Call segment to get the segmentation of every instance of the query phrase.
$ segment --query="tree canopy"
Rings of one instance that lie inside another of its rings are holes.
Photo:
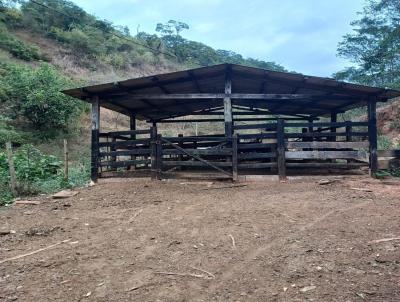
[[[335,74],[336,78],[370,85],[385,86],[396,88],[400,88],[400,0],[368,0],[363,10],[360,14],[360,18],[350,24],[353,26],[353,33],[347,34],[340,43],[338,47],[338,53],[340,57],[350,59],[355,65]]]

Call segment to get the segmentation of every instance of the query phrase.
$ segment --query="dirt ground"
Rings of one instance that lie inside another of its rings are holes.
[[[189,183],[181,181],[153,182],[146,180],[101,184],[83,189],[75,196],[58,202],[43,195],[40,205],[17,205],[0,209],[0,301],[400,301],[400,237],[400,216],[400,183],[394,180],[382,182],[364,177],[341,178],[333,183],[322,185],[310,178],[283,183],[273,182],[239,184],[234,187],[229,183]],[[25,257],[4,262],[8,258],[32,252],[50,246],[50,248]],[[372,192],[359,190],[367,188]]]

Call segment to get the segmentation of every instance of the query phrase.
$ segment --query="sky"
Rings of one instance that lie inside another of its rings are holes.
[[[204,43],[217,49],[232,50],[245,56],[268,61],[274,61],[282,65],[287,69],[305,74],[328,77],[351,63],[337,56],[337,46],[344,35],[353,31],[350,22],[358,18],[357,12],[361,11],[365,0],[150,0],[73,0],[76,4],[100,18],[110,20],[116,25],[127,25],[133,35],[139,30],[154,34],[157,22],[164,23],[171,19],[187,23],[191,29],[181,32],[183,37]]]

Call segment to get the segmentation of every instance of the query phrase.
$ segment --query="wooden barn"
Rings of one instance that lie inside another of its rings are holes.
[[[237,180],[243,175],[263,174],[278,175],[280,179],[285,179],[287,175],[305,173],[309,171],[349,170],[367,166],[373,176],[378,170],[376,106],[378,102],[385,102],[389,99],[400,96],[400,91],[359,85],[341,82],[332,79],[266,70],[231,64],[222,64],[213,66],[175,72],[68,90],[63,92],[92,104],[92,179],[116,174],[141,175],[150,175],[155,179],[192,174],[208,177],[227,178]],[[215,123],[215,130],[203,135],[189,136],[178,135],[174,136],[161,135],[158,129],[162,123]],[[100,132],[100,106],[130,116],[130,129],[125,131]],[[367,121],[338,120],[338,115],[356,107],[367,107]],[[137,120],[148,121],[148,129],[136,129]]]

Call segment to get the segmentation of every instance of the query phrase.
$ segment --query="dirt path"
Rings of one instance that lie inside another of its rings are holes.
[[[163,182],[139,181],[103,184],[81,190],[77,196],[61,201],[42,198],[42,204],[34,206],[15,206],[0,209],[1,230],[13,230],[12,234],[0,235],[0,261],[69,240],[50,249],[22,258],[0,264],[0,301],[400,301],[400,240],[375,243],[371,241],[384,238],[400,237],[400,185],[395,182],[383,184],[377,180],[348,178],[332,184],[318,185],[312,180],[283,183],[250,183],[245,187],[217,189],[210,190],[205,184],[183,184],[179,182]],[[370,188],[373,192],[352,190],[352,188]],[[228,186],[226,183],[215,183],[212,187]]]

